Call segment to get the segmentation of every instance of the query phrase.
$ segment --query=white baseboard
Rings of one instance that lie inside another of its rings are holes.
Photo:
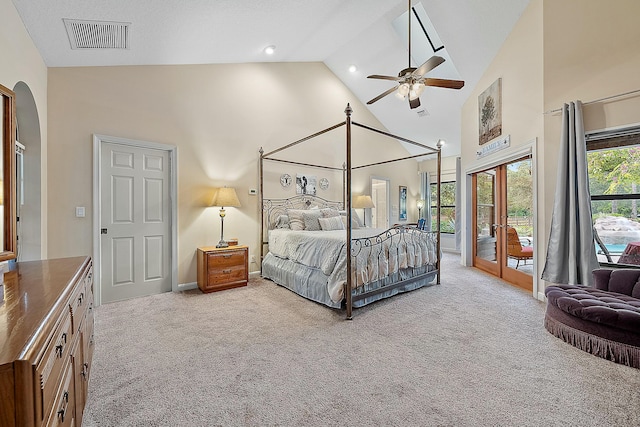
[[[197,282],[192,282],[188,283],[178,284],[177,291],[185,291],[195,289],[199,288],[198,287]],[[258,270],[259,271],[250,272],[248,273],[249,279],[254,278],[259,278],[260,276],[260,271]]]
[[[540,301],[545,302],[546,300],[546,298],[544,292],[538,292],[537,299]]]
[[[180,291],[184,291],[198,288],[197,283],[198,282],[189,282],[191,283],[178,284],[177,290]]]

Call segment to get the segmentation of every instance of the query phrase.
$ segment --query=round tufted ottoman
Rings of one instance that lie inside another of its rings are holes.
[[[624,294],[587,287],[568,285],[555,285],[546,288],[547,304],[544,324],[546,329],[557,337],[574,346],[592,354],[624,365],[640,368],[640,299]]]

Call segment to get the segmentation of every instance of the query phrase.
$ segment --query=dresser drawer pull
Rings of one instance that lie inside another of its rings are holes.
[[[78,302],[78,306],[82,305],[82,304],[84,297],[84,293],[82,293],[79,295]]]
[[[221,256],[224,258],[230,258],[234,255],[232,254],[225,254]]]
[[[83,363],[82,368],[81,375],[85,381],[87,379],[88,369],[88,363]]]
[[[232,270],[230,269],[225,269],[227,270],[222,270],[222,273],[227,274],[231,273]]]
[[[61,336],[61,344],[56,345],[55,349],[56,353],[57,358],[62,358],[64,350],[64,346],[67,342],[67,335],[68,334],[64,333]]]
[[[63,395],[64,405],[62,408],[57,411],[57,414],[60,420],[60,423],[64,423],[64,420],[68,402],[69,399],[68,392],[65,391]]]

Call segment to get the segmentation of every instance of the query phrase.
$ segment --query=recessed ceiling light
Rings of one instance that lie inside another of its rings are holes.
[[[275,52],[276,47],[272,45],[265,47],[264,51],[266,54],[271,55]]]
[[[357,67],[354,65],[350,65],[348,69],[349,71],[349,72],[353,73],[357,71]]]

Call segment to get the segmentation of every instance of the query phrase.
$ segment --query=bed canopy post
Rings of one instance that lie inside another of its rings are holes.
[[[347,184],[345,194],[346,201],[345,206],[347,213],[347,224],[349,225],[346,229],[346,283],[345,287],[346,307],[346,319],[352,320],[352,312],[353,308],[352,303],[352,262],[351,251],[352,241],[351,243],[352,231],[351,186],[352,163],[351,158],[351,115],[353,110],[348,103],[345,109],[346,119],[346,182]]]
[[[436,252],[437,261],[436,262],[437,276],[436,283],[440,284],[441,275],[441,271],[440,267],[441,263],[441,229],[440,225],[441,209],[441,156],[442,140],[439,140],[436,145],[437,150],[437,189],[436,212],[436,233],[437,235]]]
[[[263,160],[264,151],[262,146],[259,150],[260,155],[259,168],[259,207],[261,215],[260,230],[260,242],[259,240],[260,248],[260,273],[262,276],[262,261],[264,258],[264,223],[263,188]]]
[[[343,207],[346,207],[346,162],[343,162],[342,168],[343,166],[342,183],[342,199]]]

